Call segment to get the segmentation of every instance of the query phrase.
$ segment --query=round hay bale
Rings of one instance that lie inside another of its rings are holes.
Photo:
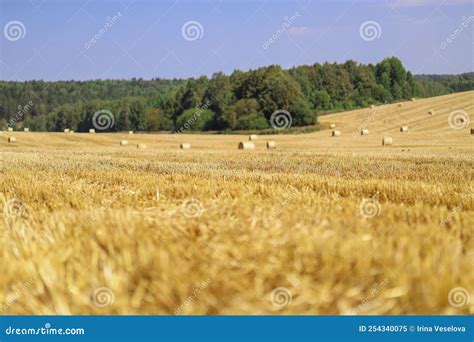
[[[400,132],[408,132],[408,126],[401,126],[400,128]]]
[[[370,105],[370,108],[373,109],[375,108],[375,105]]]
[[[147,145],[145,144],[137,144],[137,149],[146,149],[147,147]]]
[[[181,145],[180,143],[180,148],[183,149],[189,149],[191,148],[191,144],[189,143],[182,143]]]
[[[66,128],[65,130],[64,128],[64,133],[70,133],[70,129]]]
[[[434,110],[429,110],[428,113],[430,115],[434,115],[435,111],[434,113]]]
[[[95,132],[95,129],[89,129],[89,133],[92,134],[96,133]]]
[[[252,141],[257,140],[257,135],[256,134],[252,134],[250,135],[249,136],[249,141]]]
[[[330,126],[331,130],[332,129],[336,128],[336,124],[335,123],[331,123]]]
[[[249,141],[247,142],[239,142],[238,147],[238,149],[247,150],[253,149],[255,148],[255,144],[253,142]]]
[[[75,133],[74,132],[74,130],[72,130],[68,133],[71,134]]]
[[[29,128],[26,127],[22,130],[24,130],[24,132],[29,132]]]
[[[334,137],[342,135],[340,134],[342,133],[338,130],[333,130],[332,132],[332,136]]]
[[[135,133],[133,131],[129,131],[128,133],[129,135],[133,135]]]
[[[362,129],[361,131],[361,135],[368,135],[369,134],[369,130],[367,129]]]
[[[382,140],[382,146],[392,145],[393,143],[393,138],[391,137],[384,137]]]
[[[11,143],[17,142],[16,141],[16,137],[8,137],[8,142]]]
[[[402,107],[403,105],[404,104],[400,103],[399,102],[398,107]]]
[[[267,147],[267,149],[276,149],[276,145],[275,141],[268,141],[266,145]]]
[[[120,143],[121,146],[125,146],[129,144],[128,140],[121,140]]]
[[[412,103],[414,101],[416,101],[416,98],[411,98]]]
[[[8,127],[7,131],[9,132],[13,132],[13,128],[12,127]]]

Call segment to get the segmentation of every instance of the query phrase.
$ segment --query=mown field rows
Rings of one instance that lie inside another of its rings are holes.
[[[452,110],[462,109],[472,117],[473,109],[472,92],[404,103],[400,115],[401,119],[391,119],[390,109],[374,118],[369,136],[351,135],[373,112],[367,109],[321,117],[323,128],[335,121],[343,134],[333,139],[328,128],[312,134],[259,136],[256,150],[239,151],[236,144],[246,137],[234,135],[78,134],[50,133],[4,133],[0,140],[0,194],[4,208],[0,222],[1,247],[0,314],[436,314],[474,314],[474,304],[465,297],[474,297],[473,168],[473,145],[468,126],[458,130],[450,128],[446,119]],[[461,305],[453,305],[452,290],[462,288]],[[387,134],[394,137],[394,146],[382,147],[380,139]],[[407,121],[402,117],[410,117],[410,132],[398,133],[399,126]],[[192,143],[192,150],[180,151],[177,146],[184,141]],[[266,140],[277,141],[277,150],[265,150]],[[19,139],[15,144],[8,144],[5,137],[13,134]],[[130,146],[119,147],[119,139],[129,139]],[[147,143],[147,149],[136,149],[136,143]],[[424,112],[431,107],[437,112],[430,117]]]

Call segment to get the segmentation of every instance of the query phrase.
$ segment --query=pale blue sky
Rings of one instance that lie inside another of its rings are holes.
[[[0,0],[0,79],[5,80],[82,80],[104,78],[117,79],[139,77],[186,78],[221,71],[228,73],[235,69],[245,70],[271,64],[280,64],[286,68],[296,65],[330,62],[342,62],[350,58],[363,63],[376,63],[387,56],[396,55],[412,73],[457,73],[473,71],[473,40],[474,14],[472,1],[458,0],[325,1],[291,0],[264,1],[208,0],[169,0],[163,1],[141,0],[63,0]],[[198,39],[192,41],[192,36],[183,37],[182,26],[189,21],[198,22],[202,27]],[[376,35],[361,37],[360,26],[367,21],[374,22]],[[25,28],[19,27],[22,38],[16,39],[13,21],[19,21]],[[84,47],[96,34],[100,38],[88,48]],[[277,37],[269,44],[271,36]],[[108,17],[111,25],[107,28]]]

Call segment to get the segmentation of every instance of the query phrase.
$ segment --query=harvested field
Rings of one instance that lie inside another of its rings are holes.
[[[3,206],[0,222],[0,289],[0,309],[2,314],[474,314],[474,232],[473,177],[474,145],[468,121],[463,128],[450,126],[449,113],[460,109],[474,119],[474,91],[452,95],[369,108],[319,117],[323,126],[335,122],[342,135],[332,139],[329,128],[315,133],[291,135],[259,135],[253,150],[237,150],[237,144],[248,137],[237,135],[102,134],[80,134],[15,132],[18,142],[9,145],[6,131],[0,137],[0,195]],[[452,290],[461,287],[472,300],[460,306],[452,305]],[[383,136],[393,137],[393,145],[381,147]],[[193,147],[184,152],[178,147],[185,141]],[[399,133],[401,125],[410,127],[409,134]],[[267,141],[274,141],[278,149],[267,149]],[[359,135],[362,128],[371,130],[368,136]],[[120,146],[117,142],[126,139],[130,145]],[[146,144],[147,149],[137,149],[138,144]]]

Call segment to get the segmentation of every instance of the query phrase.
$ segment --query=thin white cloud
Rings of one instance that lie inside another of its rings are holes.
[[[442,5],[447,6],[451,5],[470,4],[472,3],[472,0],[389,0],[386,5],[392,8],[412,7],[433,6],[438,6]]]

